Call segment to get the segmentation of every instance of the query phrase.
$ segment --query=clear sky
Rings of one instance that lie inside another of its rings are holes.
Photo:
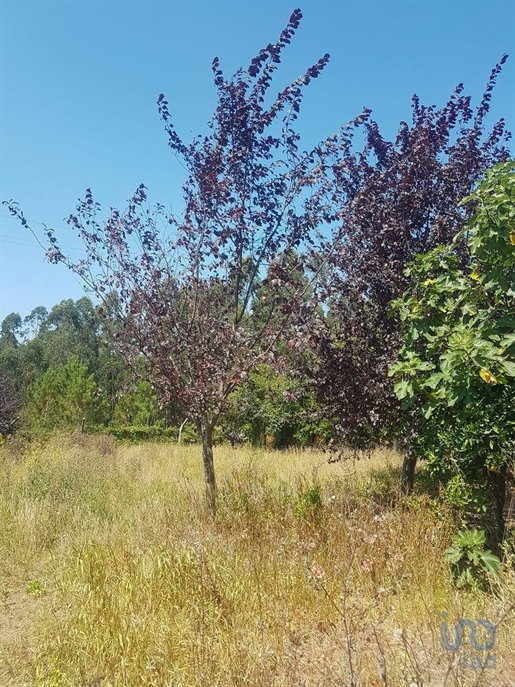
[[[299,127],[306,147],[333,132],[368,106],[386,136],[393,137],[401,120],[409,121],[411,96],[417,92],[423,104],[443,105],[455,86],[462,81],[477,105],[492,68],[505,52],[511,55],[494,92],[491,121],[504,116],[511,131],[515,131],[515,0],[434,0],[274,1],[90,0],[0,0],[0,200],[17,199],[36,230],[43,231],[43,223],[59,227],[60,241],[77,257],[82,248],[63,221],[89,186],[103,207],[121,206],[141,182],[149,188],[150,199],[179,209],[184,172],[168,150],[166,135],[157,114],[156,101],[160,92],[166,94],[178,133],[186,140],[205,129],[216,101],[210,66],[215,54],[227,75],[248,64],[261,48],[275,41],[295,7],[301,8],[305,17],[276,74],[277,92],[328,51],[332,60],[322,75],[307,88]],[[32,235],[10,218],[5,207],[0,208],[0,321],[12,311],[25,316],[38,304],[50,308],[64,298],[81,298],[82,288],[66,267],[49,265]]]

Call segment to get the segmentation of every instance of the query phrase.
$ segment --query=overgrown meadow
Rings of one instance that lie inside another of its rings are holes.
[[[369,458],[328,463],[328,454],[305,451],[265,452],[248,448],[215,447],[215,459],[219,476],[219,507],[214,520],[206,511],[200,447],[157,444],[120,445],[108,437],[57,437],[47,444],[23,449],[13,442],[0,450],[0,588],[3,596],[0,623],[0,686],[117,687],[337,686],[515,685],[515,648],[512,641],[515,609],[515,577],[509,555],[499,579],[486,577],[483,585],[462,590],[455,588],[444,554],[458,525],[453,514],[421,491],[404,498],[398,494],[400,457],[390,451],[378,451]],[[476,620],[484,618],[496,626],[495,645],[488,651],[475,651],[466,630],[461,648],[451,652],[442,646],[442,611],[447,613],[446,643],[454,643],[456,622],[466,618],[477,624],[477,642],[485,643],[485,632]]]

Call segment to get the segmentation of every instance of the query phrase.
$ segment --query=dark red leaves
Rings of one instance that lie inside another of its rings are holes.
[[[295,9],[291,16],[289,20],[288,27],[290,27],[294,29],[297,29],[299,25],[303,15],[300,9]]]
[[[392,435],[404,420],[387,373],[399,347],[399,331],[396,321],[390,318],[390,300],[400,296],[406,287],[404,269],[417,253],[425,252],[441,242],[450,242],[462,226],[469,208],[460,207],[460,199],[469,194],[484,171],[510,154],[506,144],[510,137],[500,120],[486,136],[483,123],[500,69],[498,64],[492,73],[479,107],[473,113],[470,96],[463,95],[463,84],[459,84],[443,108],[422,106],[417,95],[412,100],[413,119],[411,125],[401,122],[395,142],[385,141],[367,109],[352,124],[366,127],[366,146],[359,155],[342,146],[332,169],[339,188],[341,228],[337,236],[344,246],[334,253],[334,274],[326,287],[332,326],[318,330],[314,337],[321,363],[316,380],[320,398],[326,401],[329,413],[339,416],[340,435],[346,441],[362,447]],[[457,243],[456,250],[465,259],[466,247]]]

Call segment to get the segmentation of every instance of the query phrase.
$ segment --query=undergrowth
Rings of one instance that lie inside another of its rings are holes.
[[[209,518],[204,506],[201,460],[198,447],[157,445],[119,446],[105,437],[63,438],[25,452],[0,453],[0,582],[4,603],[0,632],[0,685],[19,686],[185,687],[282,686],[512,685],[515,653],[510,637],[514,619],[515,581],[509,562],[487,589],[457,590],[444,556],[456,527],[451,510],[423,493],[404,498],[397,492],[398,457],[379,451],[368,461],[328,464],[323,455],[310,452],[265,452],[219,447],[214,451],[219,477],[219,503],[216,519]],[[471,645],[465,640],[457,652],[446,651],[440,640],[442,611],[446,613],[450,633],[458,620],[486,618],[496,625],[495,668],[470,669]],[[20,608],[31,610],[20,620]]]

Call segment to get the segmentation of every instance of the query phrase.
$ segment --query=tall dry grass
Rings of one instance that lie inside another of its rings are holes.
[[[203,480],[199,448],[153,445],[122,447],[102,437],[59,440],[17,456],[4,451],[0,458],[0,588],[4,597],[0,624],[0,684],[8,686],[196,687],[287,686],[515,685],[515,650],[510,636],[514,629],[515,577],[509,565],[489,591],[456,591],[442,557],[455,527],[451,514],[422,494],[401,499],[397,492],[398,458],[389,452],[377,452],[370,460],[327,464],[327,455],[305,452],[266,452],[218,447],[215,456],[219,478],[219,508],[215,521],[206,514],[203,498]],[[466,639],[458,652],[447,652],[440,643],[441,611],[447,611],[450,631],[459,618],[485,618],[497,624],[497,637],[488,668],[471,667],[488,655],[475,653]]]

